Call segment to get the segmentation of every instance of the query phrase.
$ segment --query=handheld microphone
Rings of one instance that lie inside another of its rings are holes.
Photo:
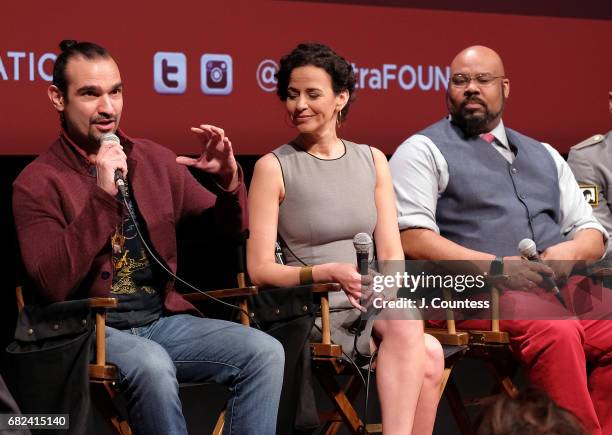
[[[127,198],[128,193],[127,191],[127,187],[124,176],[121,170],[117,169],[116,168],[114,176],[114,181],[119,191],[124,198]],[[100,145],[105,142],[115,142],[120,144],[120,139],[116,134],[112,133],[105,133],[100,137],[99,141]]]
[[[358,271],[360,275],[365,276],[369,274],[368,268],[369,260],[369,254],[373,244],[371,237],[366,233],[359,233],[354,236],[353,241],[356,253]],[[367,313],[364,313],[358,318],[353,323],[348,329],[357,338],[365,328],[368,319],[374,311],[369,307]],[[362,291],[363,289],[363,283],[362,285]]]
[[[543,264],[543,263],[537,251],[536,245],[534,241],[530,239],[524,239],[519,242],[518,249],[521,255],[530,261],[538,262]],[[544,276],[543,278],[545,286],[551,290],[562,305],[567,308],[564,298],[556,284],[553,278],[548,276]]]
[[[369,254],[373,244],[371,237],[366,233],[359,233],[354,236],[353,243],[356,251],[357,261],[358,270],[361,275],[368,275]]]

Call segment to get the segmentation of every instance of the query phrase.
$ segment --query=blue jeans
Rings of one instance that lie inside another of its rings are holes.
[[[229,386],[231,394],[226,407],[224,434],[255,435],[275,434],[278,405],[282,385],[284,361],[283,347],[277,340],[258,330],[227,321],[203,318],[182,314],[161,318],[146,326],[123,330],[106,327],[107,360],[117,365],[120,372],[122,386],[127,401],[130,424],[135,434],[188,434],[178,394],[178,382],[212,382]]]

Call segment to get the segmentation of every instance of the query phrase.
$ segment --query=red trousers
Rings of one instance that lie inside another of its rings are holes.
[[[559,405],[575,414],[589,433],[597,435],[612,435],[612,321],[612,290],[593,284],[590,279],[576,276],[571,277],[567,285],[561,290],[572,315],[549,293],[544,295],[515,291],[503,291],[500,300],[500,329],[509,333],[512,349],[518,359],[525,365],[531,384],[546,391]],[[461,320],[456,325],[461,329],[486,329],[491,327],[491,320]],[[587,376],[587,362],[590,372]]]

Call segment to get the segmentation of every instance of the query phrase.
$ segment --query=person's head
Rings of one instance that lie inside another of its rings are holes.
[[[53,105],[60,115],[62,126],[73,141],[84,148],[97,149],[99,138],[106,133],[114,133],[118,127],[123,107],[122,84],[118,66],[106,49],[94,43],[65,40],[60,43],[61,53],[54,64],[53,81],[48,90],[48,95]]]
[[[475,136],[482,133],[488,132],[498,125],[501,118],[505,102],[509,95],[510,87],[509,79],[505,75],[503,63],[499,55],[491,49],[483,46],[472,46],[461,51],[453,60],[451,64],[451,74],[447,90],[446,99],[448,108],[454,122],[469,136]]]
[[[354,99],[355,83],[355,76],[352,66],[342,57],[337,54],[328,46],[317,43],[304,43],[298,45],[294,50],[281,58],[279,69],[276,75],[277,81],[277,93],[280,99],[286,103],[287,110],[292,122],[301,133],[320,133],[334,128],[346,119],[351,101]]]
[[[575,416],[568,411],[560,407],[543,392],[532,388],[528,388],[515,399],[511,399],[506,395],[500,395],[496,402],[488,408],[477,431],[477,435],[521,435],[525,434],[536,435],[587,435]]]
[[[586,189],[584,191],[583,189],[583,194],[586,201],[589,202],[592,200],[593,196],[592,192],[590,190]]]

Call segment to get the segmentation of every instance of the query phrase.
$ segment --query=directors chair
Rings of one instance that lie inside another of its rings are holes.
[[[131,435],[132,431],[125,415],[124,406],[118,403],[121,394],[118,370],[116,366],[106,361],[105,334],[105,322],[107,310],[117,307],[117,298],[110,298],[96,297],[78,301],[61,302],[53,304],[64,315],[73,315],[83,331],[90,329],[95,325],[95,332],[92,362],[87,365],[87,372],[90,396],[95,407],[109,424],[109,428],[115,435]],[[241,316],[241,324],[248,326],[249,322],[246,306],[246,298],[257,294],[258,290],[253,286],[242,286],[244,287],[210,291],[206,294],[218,299],[230,299],[237,300],[238,305],[243,309]],[[46,316],[43,327],[50,326],[51,330],[60,332],[64,328],[73,323],[65,317],[61,318],[52,316]],[[209,302],[210,298],[201,293],[189,293],[182,296],[191,303]],[[22,287],[18,285],[16,289],[17,307],[20,313],[26,308]],[[213,435],[221,435],[224,422],[224,411],[221,411],[213,430]],[[29,327],[24,333],[34,337],[38,332],[35,327]],[[188,384],[182,384],[178,387],[183,387]]]

